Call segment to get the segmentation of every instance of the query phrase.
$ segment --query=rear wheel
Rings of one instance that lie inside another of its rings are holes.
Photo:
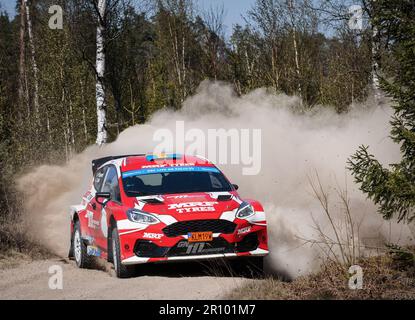
[[[119,238],[118,231],[115,227],[112,231],[112,258],[116,275],[119,278],[127,278],[131,277],[134,273],[134,267],[132,266],[127,266],[122,264],[121,262],[120,243]]]
[[[81,237],[81,231],[79,221],[75,222],[74,231],[72,245],[73,254],[76,262],[76,265],[80,268],[87,268],[91,267],[92,261],[92,257],[88,256],[87,252],[87,248]]]

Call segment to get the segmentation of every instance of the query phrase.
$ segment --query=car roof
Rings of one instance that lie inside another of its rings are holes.
[[[198,156],[179,154],[163,154],[159,155],[151,154],[142,154],[138,155],[130,155],[117,157],[117,156],[107,158],[111,159],[98,167],[100,168],[111,163],[120,167],[121,172],[124,172],[144,168],[148,168],[164,166],[178,166],[182,165],[197,166],[205,166],[214,167],[214,164],[204,157]],[[100,161],[98,159],[94,161]]]

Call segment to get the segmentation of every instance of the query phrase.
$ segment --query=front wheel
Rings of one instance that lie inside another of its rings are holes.
[[[121,262],[120,243],[119,238],[118,231],[115,227],[112,231],[112,258],[116,275],[119,278],[128,278],[132,276],[134,272],[134,267],[132,266],[127,266],[122,264]]]

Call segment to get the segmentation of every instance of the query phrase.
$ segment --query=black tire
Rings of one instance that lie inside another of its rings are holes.
[[[81,234],[81,230],[79,221],[78,220],[75,224],[74,229],[74,233],[72,237],[72,242],[71,246],[73,251],[73,255],[75,259],[76,265],[80,268],[91,268],[91,267],[93,263],[93,257],[89,256],[87,253],[87,247],[83,241],[82,242]]]
[[[70,246],[68,254],[68,258],[70,258],[70,259],[74,258],[73,240],[73,233],[71,236],[70,242]]]
[[[119,278],[128,278],[134,275],[134,266],[128,266],[121,264],[120,245],[118,231],[115,227],[112,231],[112,258],[116,275]]]

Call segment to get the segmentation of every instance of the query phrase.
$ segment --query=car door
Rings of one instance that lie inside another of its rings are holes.
[[[107,167],[105,167],[100,169],[95,173],[93,181],[93,188],[89,191],[88,198],[90,198],[87,204],[85,216],[87,220],[87,232],[83,235],[90,238],[89,244],[96,245],[95,241],[97,234],[97,230],[100,229],[100,221],[98,218],[100,210],[99,205],[96,201],[95,196],[96,192],[100,192],[106,175]]]
[[[106,202],[104,206],[97,203],[96,219],[100,221],[100,228],[96,230],[95,237],[95,241],[98,246],[107,252],[108,226],[109,217],[110,217],[114,211],[120,210],[121,206],[121,200],[118,175],[116,167],[113,165],[108,165],[107,169],[103,183],[100,191],[110,193],[111,199]]]

